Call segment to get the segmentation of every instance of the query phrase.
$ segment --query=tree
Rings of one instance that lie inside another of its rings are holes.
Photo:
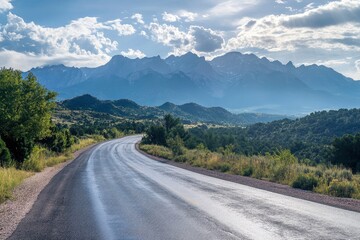
[[[165,128],[162,126],[151,126],[146,132],[146,137],[145,137],[143,142],[149,144],[154,144],[159,145],[166,146],[166,137]]]
[[[22,77],[21,72],[16,70],[4,68],[0,70],[0,134],[15,161],[20,165],[30,154],[36,142],[49,135],[51,124],[51,112],[55,105],[54,101],[56,94],[47,90],[38,83],[34,75],[30,73],[24,80]]]
[[[58,153],[63,152],[74,144],[75,140],[74,138],[67,127],[55,126],[54,125],[51,129],[51,134],[42,140],[40,142],[46,146],[50,150]]]
[[[11,158],[10,153],[7,147],[6,146],[4,141],[0,138],[0,167],[9,167],[7,166],[11,165]]]
[[[333,149],[333,154],[332,163],[338,164],[342,164],[346,167],[347,167],[351,168],[353,172],[360,172],[360,134],[355,134],[357,135],[346,135],[340,138],[336,138],[333,143],[334,151]]]
[[[171,130],[173,128],[180,124],[180,120],[179,118],[175,118],[171,116],[173,115],[168,114],[164,116],[164,124],[166,132],[169,133]]]

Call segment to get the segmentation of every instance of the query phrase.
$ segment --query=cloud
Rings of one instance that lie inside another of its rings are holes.
[[[126,51],[122,51],[121,54],[122,55],[129,58],[144,58],[146,55],[142,52],[139,50],[134,50],[130,48],[131,49],[127,49],[129,50],[125,52]]]
[[[207,13],[208,14],[213,17],[213,16],[217,17],[232,16],[237,14],[249,7],[250,7],[254,6],[258,4],[258,0],[244,0],[240,1],[236,0],[226,0],[228,1],[223,1],[219,3],[210,9]]]
[[[123,36],[130,35],[134,34],[136,31],[134,27],[132,25],[128,24],[122,24],[120,19],[116,19],[114,20],[108,21],[101,24],[100,24],[98,29],[116,30],[117,31],[119,36]]]
[[[171,13],[164,12],[162,15],[162,19],[167,22],[175,22],[179,20],[180,18],[180,17],[174,14],[169,14]]]
[[[54,28],[49,28],[38,25],[33,22],[26,23],[20,16],[10,13],[7,16],[7,23],[0,26],[0,37],[2,49],[1,54],[8,56],[14,54],[12,58],[7,59],[8,63],[15,59],[23,59],[19,62],[28,62],[24,64],[46,61],[62,61],[71,65],[82,66],[86,63],[90,66],[102,64],[110,58],[111,53],[118,49],[118,42],[113,40],[106,36],[106,32],[115,32],[120,36],[132,35],[135,31],[134,26],[127,24],[122,24],[120,19],[103,22],[99,22],[97,18],[92,17],[88,17],[77,19],[62,27]],[[39,60],[35,61],[37,56]]]
[[[181,11],[177,11],[176,14],[168,13],[169,12],[164,12],[162,15],[162,19],[167,22],[176,22],[182,20],[185,22],[193,22],[198,16],[198,14],[196,13],[184,10],[179,10]]]
[[[179,10],[177,14],[180,18],[186,22],[191,22],[195,20],[198,16],[198,14],[196,13],[184,10]]]
[[[72,53],[59,54],[49,55],[42,54],[36,55],[32,53],[23,53],[15,51],[4,49],[0,51],[0,65],[5,67],[14,68],[23,71],[27,71],[34,67],[49,65],[63,64],[67,66],[88,67],[96,67],[109,61],[112,57],[105,55],[94,55],[90,57],[89,56],[79,55]]]
[[[339,9],[350,9],[349,6],[360,6],[360,2],[349,0],[343,0],[337,2],[329,3],[307,11],[301,14],[287,15],[269,15],[258,19],[248,18],[244,18],[238,22],[237,36],[229,39],[227,43],[226,50],[230,51],[240,49],[252,48],[263,49],[270,52],[277,52],[284,51],[293,52],[306,49],[322,49],[328,51],[344,51],[349,52],[360,51],[360,22],[353,21],[358,16],[352,16],[351,21],[342,23],[341,25],[335,24],[320,28],[315,28],[314,24],[309,27],[304,27],[309,19],[305,16],[315,16],[314,13],[326,12],[329,18],[329,9],[333,9],[334,16],[340,13],[334,6],[343,6]],[[301,25],[288,26],[289,21],[295,19],[300,22],[299,17],[304,17]],[[347,15],[345,18],[350,19]],[[322,23],[314,23],[319,25]]]
[[[149,30],[151,34],[151,38],[155,41],[162,44],[173,48],[174,54],[178,55],[186,52],[190,50],[191,48],[191,42],[193,41],[192,36],[185,32],[180,30],[179,28],[172,25],[166,24],[160,24],[156,22],[153,22],[149,24],[148,29]]]
[[[331,26],[348,23],[360,23],[360,0],[342,0],[340,1],[335,1],[307,11],[303,13],[290,16],[285,19],[282,24],[289,28],[299,28],[303,27],[310,28],[319,28]]]
[[[197,26],[191,26],[190,29],[189,33],[194,37],[195,45],[194,47],[196,51],[201,52],[212,52],[218,49],[222,48],[223,43],[224,45],[224,40],[222,36],[210,29],[207,29],[203,27]]]
[[[355,66],[357,70],[357,80],[360,80],[360,58],[359,60],[355,61]]]
[[[0,13],[13,9],[13,5],[11,3],[12,0],[0,0]]]
[[[139,22],[137,23],[144,24],[143,18],[142,14],[138,13],[137,13],[133,15],[132,14],[131,19],[137,20],[135,21]]]

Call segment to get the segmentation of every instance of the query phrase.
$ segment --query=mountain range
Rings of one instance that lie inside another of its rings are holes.
[[[113,100],[100,100],[88,94],[86,94],[81,96],[59,102],[58,105],[60,109],[75,110],[90,111],[100,113],[104,113],[119,117],[125,117],[129,119],[150,119],[161,118],[167,114],[171,114],[182,119],[184,122],[193,123],[197,122],[227,125],[240,125],[244,126],[249,124],[270,122],[276,120],[284,119],[286,116],[266,114],[245,113],[239,114],[234,114],[220,107],[213,107],[209,108],[193,103],[189,103],[181,105],[176,105],[169,102],[157,107],[148,107],[139,105],[133,101],[127,99]]]
[[[258,112],[284,114],[302,114],[325,109],[353,108],[360,107],[360,81],[356,81],[343,75],[328,67],[315,65],[295,67],[291,62],[284,64],[278,61],[271,61],[264,57],[260,58],[253,54],[244,54],[237,52],[231,52],[209,61],[192,53],[188,53],[182,56],[170,56],[165,59],[158,57],[148,57],[140,59],[130,59],[120,55],[115,56],[105,65],[95,68],[78,68],[61,65],[39,67],[30,70],[44,86],[59,93],[59,99],[65,99],[85,94],[90,94],[101,99],[118,99],[122,98],[131,99],[143,105],[157,106],[165,102],[171,102],[178,104],[193,102],[206,106],[220,106],[235,112]]]

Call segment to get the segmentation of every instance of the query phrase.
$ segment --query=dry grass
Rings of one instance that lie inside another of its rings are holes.
[[[141,149],[152,155],[174,160],[180,162],[186,162],[193,166],[206,168],[206,169],[219,171],[237,175],[247,176],[259,179],[275,182],[324,194],[340,197],[350,197],[360,199],[360,175],[353,175],[350,170],[335,166],[331,166],[319,165],[315,167],[299,163],[297,159],[287,150],[281,151],[274,155],[258,156],[245,156],[232,153],[225,153],[211,152],[205,149],[195,149],[191,150],[185,149],[184,153],[179,156],[175,156],[170,149],[162,146],[148,145],[140,145]]]
[[[17,186],[26,178],[32,175],[33,175],[33,173],[15,169],[16,168],[10,168],[4,169],[6,168],[0,168],[0,203],[1,203],[10,198],[12,193],[13,189]]]

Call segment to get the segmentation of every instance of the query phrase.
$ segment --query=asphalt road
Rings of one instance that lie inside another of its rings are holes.
[[[60,172],[41,193],[32,210],[20,224],[10,239],[167,239],[306,239],[360,239],[360,213],[353,212],[290,197],[202,175],[152,160],[136,151],[135,144],[140,139],[139,135],[106,142],[84,153]]]

